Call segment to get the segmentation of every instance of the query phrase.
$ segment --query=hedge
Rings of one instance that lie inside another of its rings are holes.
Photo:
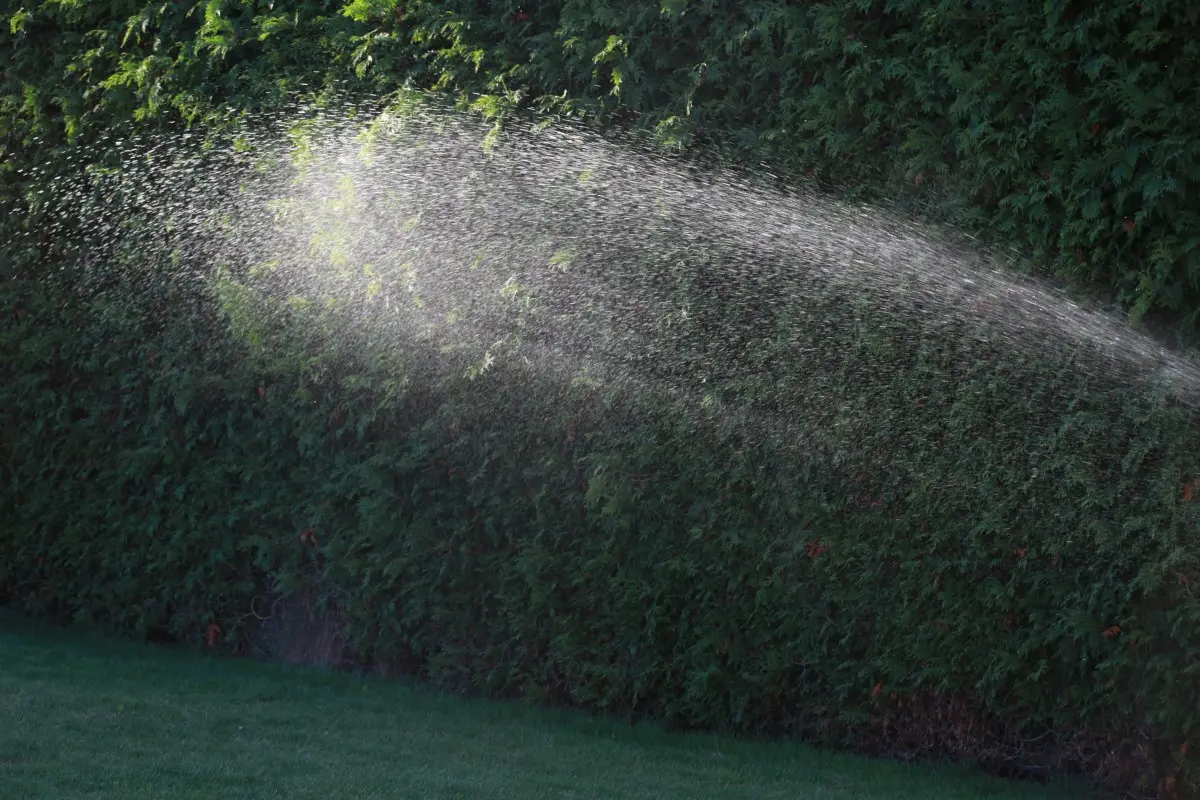
[[[1094,286],[1126,307],[1135,322],[1150,312],[1194,332],[1198,311],[1200,221],[1193,206],[1200,169],[1192,110],[1200,101],[1200,72],[1188,67],[1200,55],[1200,9],[1185,0],[1068,4],[850,1],[804,6],[778,2],[541,2],[527,8],[516,0],[484,3],[465,0],[259,2],[226,0],[158,5],[132,0],[95,3],[53,1],[0,10],[0,128],[12,165],[23,152],[133,118],[148,122],[169,114],[196,121],[229,103],[245,110],[279,103],[289,89],[340,80],[386,92],[404,85],[452,91],[465,103],[502,117],[508,109],[531,108],[655,131],[664,146],[706,145],[746,164],[768,163],[791,183],[809,174],[826,186],[897,202],[1023,252],[1041,270]]]

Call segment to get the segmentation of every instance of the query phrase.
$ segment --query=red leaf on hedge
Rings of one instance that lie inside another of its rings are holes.
[[[1121,630],[1119,626],[1114,625],[1105,629],[1102,633],[1105,639],[1110,639],[1114,638],[1120,634]]]
[[[300,534],[300,540],[302,544],[307,543],[316,546],[317,544],[313,530],[309,529],[304,531]]]
[[[871,693],[872,697],[875,697],[882,693],[883,689],[882,683],[877,683],[873,688]]]
[[[1028,548],[1024,547],[1020,547],[1015,550],[1016,557],[1023,558],[1028,554]]]
[[[1095,123],[1091,126],[1091,130],[1093,134],[1097,134],[1100,132],[1101,128],[1100,124]]]
[[[882,507],[884,504],[882,500],[876,499],[869,493],[864,493],[861,498],[860,502],[868,507],[873,508]]]
[[[1134,222],[1127,218],[1125,218],[1123,222],[1123,227],[1126,233],[1133,233],[1135,226]]]
[[[214,647],[221,634],[221,629],[217,624],[213,623],[208,626],[207,641],[209,647]]]
[[[15,307],[14,310],[14,314],[17,320],[21,320],[23,318],[24,310],[20,307]]]

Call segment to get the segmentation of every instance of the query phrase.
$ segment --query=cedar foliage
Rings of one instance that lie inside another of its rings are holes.
[[[129,0],[24,4],[8,1],[0,36],[5,91],[0,97],[9,161],[33,135],[50,141],[133,117],[149,120],[170,112],[195,121],[219,104],[262,108],[299,83],[344,80],[385,90],[404,83],[452,91],[489,114],[526,106],[654,130],[666,145],[713,144],[738,159],[892,200],[912,194],[912,206],[1029,254],[1043,269],[1102,288],[1138,318],[1158,311],[1191,332],[1200,309],[1200,220],[1192,202],[1200,175],[1193,109],[1200,105],[1200,9],[1185,0],[1043,4],[1031,2],[842,2],[801,6],[780,1],[542,2],[444,0],[264,3],[226,0],[158,5]]]

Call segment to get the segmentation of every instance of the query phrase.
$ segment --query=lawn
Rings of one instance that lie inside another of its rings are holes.
[[[1048,788],[1003,781],[962,769],[920,767],[819,752],[791,743],[756,743],[706,735],[679,735],[570,712],[554,712],[511,703],[465,700],[401,684],[314,669],[215,658],[183,650],[113,641],[85,632],[48,630],[0,615],[0,798],[7,800],[67,800],[71,798],[247,798],[585,798],[810,798],[858,800],[910,798],[1026,800],[1090,796],[1079,788]]]

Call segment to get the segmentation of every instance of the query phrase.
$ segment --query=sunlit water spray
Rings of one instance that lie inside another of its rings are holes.
[[[568,383],[585,379],[678,399],[687,408],[716,408],[757,434],[813,443],[812,430],[851,416],[860,433],[871,425],[873,397],[923,368],[928,343],[939,341],[957,355],[939,367],[949,373],[1015,369],[1049,359],[1066,364],[1090,386],[1123,386],[1191,406],[1200,402],[1200,366],[1109,316],[1083,307],[922,225],[867,207],[851,207],[804,193],[782,193],[731,173],[701,172],[651,153],[635,141],[605,139],[568,124],[515,126],[492,140],[484,123],[425,104],[390,110],[336,105],[261,119],[208,146],[197,135],[114,142],[121,168],[85,184],[60,181],[50,187],[50,202],[88,234],[77,241],[98,282],[111,270],[146,265],[145,281],[221,279],[254,289],[292,309],[340,306],[344,325],[369,346],[406,352],[409,365],[482,377],[507,363]]]

